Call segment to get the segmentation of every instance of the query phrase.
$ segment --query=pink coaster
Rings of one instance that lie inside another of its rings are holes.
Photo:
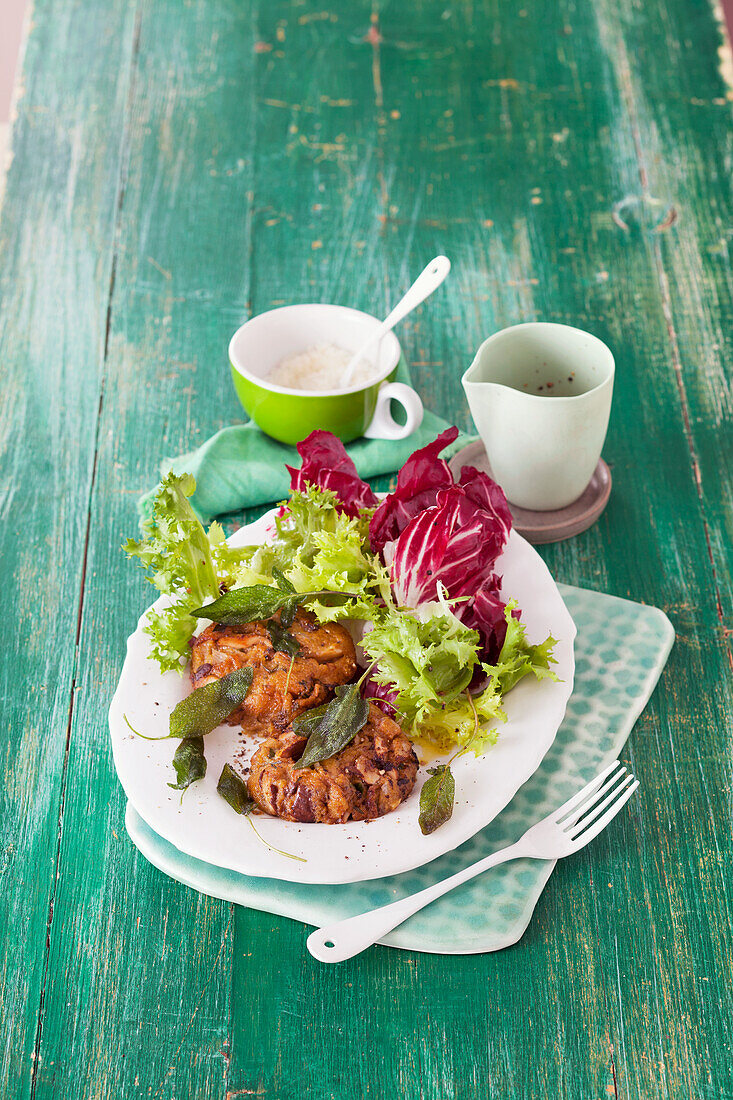
[[[536,545],[562,541],[580,533],[590,527],[602,513],[610,496],[612,480],[609,468],[603,459],[600,459],[586,491],[574,502],[565,508],[552,511],[535,511],[521,508],[510,503],[515,529],[531,543]],[[491,475],[491,471],[483,444],[478,440],[470,444],[454,455],[449,464],[456,477],[464,465],[473,466]]]

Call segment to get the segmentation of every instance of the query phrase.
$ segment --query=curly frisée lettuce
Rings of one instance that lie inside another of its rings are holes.
[[[143,540],[128,539],[124,548],[128,555],[138,557],[145,567],[154,571],[149,581],[162,593],[169,593],[185,589],[190,592],[192,600],[201,603],[209,596],[218,592],[218,580],[213,560],[212,545],[189,502],[196,486],[195,479],[190,475],[175,475],[171,473],[162,480],[154,501],[152,517],[143,524]]]
[[[335,492],[309,483],[304,489],[294,489],[288,501],[282,504],[275,518],[276,542],[284,551],[296,554],[305,559],[313,556],[318,548],[313,536],[328,532],[338,537],[341,532],[356,531],[362,543],[366,543],[372,510],[367,508],[355,517],[344,511]]]
[[[458,746],[480,755],[496,742],[500,726],[507,718],[503,703],[504,696],[524,677],[532,675],[538,680],[549,679],[557,681],[558,677],[550,667],[553,662],[552,651],[556,641],[551,635],[542,643],[533,645],[528,642],[524,625],[514,614],[517,604],[514,600],[507,602],[505,610],[507,629],[505,640],[495,665],[481,664],[488,679],[484,688],[476,693],[464,692],[454,700],[418,718],[414,726],[415,736],[446,752]]]
[[[346,603],[334,606],[315,602],[310,605],[320,622],[342,618],[369,618],[376,609],[376,603],[382,592],[389,593],[389,579],[386,571],[368,549],[368,526],[371,510],[354,517],[338,507],[335,493],[309,485],[303,491],[294,491],[276,518],[276,543],[284,574],[298,592],[327,590],[358,595]]]
[[[443,592],[439,590],[439,599],[415,609],[398,609],[394,604],[386,605],[371,629],[366,631],[361,644],[369,660],[377,664],[373,677],[377,683],[397,688],[395,707],[407,724],[418,723],[435,710],[450,703],[464,691],[472,677],[479,644],[478,633],[463,625],[453,613],[445,600]]]
[[[162,594],[171,596],[174,601],[160,612],[152,609],[147,613],[145,631],[152,638],[151,653],[163,671],[181,670],[189,653],[189,641],[198,624],[191,611],[219,594],[219,575],[216,560],[224,541],[223,532],[218,524],[211,525],[208,536],[192,509],[188,499],[195,490],[195,479],[189,475],[175,475],[171,473],[163,479],[154,501],[152,516],[144,523],[141,540],[128,539],[123,548],[128,556],[138,558],[151,575],[147,578]]]
[[[446,753],[456,748],[472,751],[478,757],[496,743],[499,732],[499,726],[506,721],[506,714],[502,705],[501,696],[493,685],[489,685],[481,692],[475,695],[464,692],[454,701],[432,711],[413,725],[414,736],[420,741],[433,747],[440,752]]]
[[[537,680],[549,679],[557,681],[559,677],[550,669],[550,664],[555,662],[552,653],[557,640],[549,636],[540,644],[532,645],[527,641],[525,626],[516,614],[518,606],[516,600],[509,600],[505,608],[506,628],[506,636],[496,665],[483,664],[482,667],[501,694],[507,694],[524,676],[533,675]]]
[[[274,570],[279,570],[297,593],[327,591],[350,596],[346,601],[314,600],[308,604],[320,622],[344,619],[368,619],[377,613],[378,602],[390,593],[389,575],[379,560],[369,553],[367,538],[371,509],[354,518],[338,507],[338,499],[333,491],[309,484],[302,490],[295,490],[287,502],[281,506],[275,518],[275,538],[264,546],[244,548],[239,552],[243,559],[234,572],[233,587],[276,583]]]
[[[275,539],[260,546],[230,548],[220,525],[214,522],[206,533],[188,502],[196,487],[193,476],[169,474],[162,482],[154,500],[152,516],[143,526],[142,540],[129,539],[124,548],[129,557],[136,557],[149,572],[149,581],[171,600],[167,607],[148,611],[144,629],[151,639],[151,654],[163,671],[182,671],[189,655],[189,643],[199,624],[194,612],[220,597],[221,592],[260,584],[279,588],[278,574],[289,582],[296,594],[328,591],[328,596],[310,601],[308,605],[320,621],[344,619],[369,619],[378,612],[378,605],[390,590],[388,571],[368,552],[367,533],[371,509],[354,519],[338,508],[336,493],[309,485],[302,491],[296,491],[275,517]],[[333,599],[341,593],[349,598]]]
[[[483,689],[469,696],[467,689],[472,681],[480,643],[478,632],[467,627],[451,612],[443,589],[438,588],[438,601],[413,609],[385,608],[379,621],[363,636],[362,647],[369,658],[378,663],[373,678],[379,685],[396,689],[389,702],[414,737],[442,751],[457,747],[468,748],[478,756],[495,743],[498,733],[497,725],[506,721],[502,698],[524,676],[533,675],[538,679],[557,678],[550,668],[554,639],[550,637],[540,645],[529,645],[523,624],[512,615],[517,601],[511,601],[506,606],[507,634],[496,665],[482,665],[487,680]]]

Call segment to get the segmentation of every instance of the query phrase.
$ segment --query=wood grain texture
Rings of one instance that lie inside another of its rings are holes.
[[[9,624],[0,659],[4,724],[2,747],[2,926],[6,933],[2,956],[2,1044],[0,1048],[0,1095],[16,1097],[32,1092],[41,1043],[48,968],[46,944],[60,867],[59,846],[64,822],[68,740],[81,666],[77,661],[78,618],[85,581],[90,488],[95,460],[95,436],[113,254],[114,224],[120,189],[120,137],[128,87],[119,73],[128,69],[133,27],[129,12],[101,13],[89,4],[85,12],[71,5],[51,11],[39,5],[25,59],[24,93],[13,139],[15,152],[0,230],[0,360],[2,364],[0,535]],[[96,43],[107,35],[107,50],[99,54]]]
[[[731,92],[717,71],[718,25],[703,0],[548,4],[347,3],[320,10],[294,0],[268,3],[41,0],[35,8],[0,234],[2,467],[3,557],[14,580],[13,631],[0,656],[8,731],[3,751],[4,924],[1,1095],[45,1097],[420,1098],[721,1098],[733,1096],[731,898],[731,466]],[[586,326],[609,342],[617,356],[617,386],[606,452],[615,480],[610,506],[593,530],[542,552],[557,578],[660,605],[676,623],[678,641],[659,690],[631,737],[628,756],[643,781],[639,799],[587,852],[557,867],[521,945],[496,955],[442,958],[375,948],[341,967],[325,968],[305,954],[303,925],[199,897],[148,867],[128,842],[106,734],[106,714],[128,633],[149,595],[118,548],[135,523],[134,498],[154,479],[160,457],[186,449],[240,415],[224,370],[226,340],[244,316],[293,300],[339,301],[380,312],[438,250],[454,259],[452,279],[400,332],[427,406],[470,426],[458,381],[480,339],[498,327],[539,317]]]
[[[147,586],[120,560],[120,534],[133,523],[136,487],[153,479],[162,453],[180,451],[191,436],[193,410],[232,400],[221,392],[218,356],[243,309],[242,264],[223,264],[222,238],[237,256],[248,256],[249,220],[239,193],[231,190],[232,173],[247,178],[247,130],[224,121],[226,98],[243,78],[241,59],[254,60],[251,25],[224,12],[213,27],[203,6],[181,21],[178,5],[169,5],[167,21],[158,5],[140,6],[135,47],[129,70],[129,106],[124,125],[124,189],[116,224],[115,272],[98,428],[98,462],[92,497],[88,554],[89,592],[81,619],[80,650],[94,656],[82,664],[71,731],[61,860],[67,872],[58,884],[49,943],[43,1050],[37,1067],[35,1096],[211,1096],[223,1094],[226,1078],[232,943],[232,907],[175,888],[137,856],[123,832],[124,799],[111,769],[105,729],[110,684],[115,680],[128,629],[148,597]],[[204,211],[215,211],[223,230],[218,240],[195,229]],[[80,1057],[73,1079],[58,1074],[68,1056],[70,1034]],[[164,70],[173,82],[161,103],[157,78]],[[220,423],[232,412],[223,406]]]

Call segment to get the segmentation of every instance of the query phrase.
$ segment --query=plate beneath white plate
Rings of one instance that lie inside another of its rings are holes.
[[[514,531],[496,568],[503,577],[502,596],[518,598],[530,642],[542,641],[550,633],[558,640],[555,649],[559,682],[524,680],[505,698],[508,721],[501,726],[497,744],[481,758],[468,753],[452,764],[456,780],[456,801],[452,819],[428,837],[422,835],[417,824],[419,791],[427,773],[422,767],[413,794],[397,811],[375,821],[337,825],[301,824],[257,815],[256,828],[267,843],[307,860],[302,863],[275,853],[257,838],[248,820],[236,814],[215,790],[222,767],[242,745],[238,729],[222,725],[206,738],[207,775],[184,794],[171,789],[174,740],[154,742],[135,736],[126,722],[149,737],[161,737],[168,733],[168,717],[175,704],[191,691],[187,676],[161,672],[149,655],[148,637],[143,633],[144,617],[128,641],[127,655],[109,715],[115,767],[130,804],[155,832],[189,856],[249,875],[306,883],[333,884],[378,878],[414,869],[454,849],[492,821],[537,768],[554,740],[573,688],[575,625],[542,558]],[[234,546],[264,541],[273,512],[241,530],[229,540]]]

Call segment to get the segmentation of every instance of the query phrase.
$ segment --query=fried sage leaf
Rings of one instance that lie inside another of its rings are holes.
[[[176,790],[186,790],[191,784],[205,776],[207,767],[204,751],[204,744],[203,737],[190,737],[182,740],[177,748],[172,761],[176,774],[177,779],[176,783],[169,783],[168,786]]]
[[[369,703],[361,697],[359,683],[335,687],[335,697],[326,706],[322,717],[309,736],[305,750],[299,761],[294,764],[294,769],[300,769],[329,758],[345,748],[359,731],[366,725],[369,713]],[[297,732],[304,733],[302,726]]]
[[[259,841],[272,851],[284,857],[304,863],[308,861],[304,857],[293,854],[273,846],[261,835],[254,824],[251,813],[256,807],[255,801],[250,798],[246,784],[242,777],[227,763],[223,767],[217,787],[217,791],[237,813],[247,817],[248,821]]]
[[[227,762],[223,768],[217,786],[217,791],[237,813],[244,815],[250,812],[256,805],[249,795],[245,781]]]
[[[293,593],[297,592],[294,586],[277,566],[273,566],[272,571],[272,575],[278,586],[283,592]]]
[[[436,830],[448,821],[452,815],[455,795],[455,781],[448,763],[428,769],[430,777],[423,785],[420,796],[420,809],[418,821],[423,834],[428,835]]]
[[[266,625],[272,642],[273,650],[284,653],[291,657],[296,657],[300,655],[301,647],[297,639],[275,619],[270,619]]]
[[[289,628],[294,621],[298,605],[298,602],[291,601],[291,602],[283,606],[280,611],[280,622],[283,628]]]
[[[168,736],[185,739],[205,736],[223,722],[243,701],[247,695],[253,679],[253,671],[251,667],[246,667],[237,670],[215,681],[197,688],[176,706],[170,716]]]
[[[297,607],[311,599],[320,599],[326,596],[335,596],[346,598],[357,594],[346,592],[334,592],[327,590],[299,593],[283,588],[283,584],[290,584],[281,573],[280,588],[268,585],[256,585],[232,589],[209,604],[199,607],[190,613],[195,617],[208,619],[220,625],[231,626],[244,625],[251,622],[270,619],[279,611],[281,624],[286,627],[291,626]]]
[[[292,730],[301,736],[308,738],[319,726],[324,716],[329,705],[327,702],[317,707],[307,710],[293,720],[292,725]]]
[[[192,613],[196,618],[207,618],[218,624],[229,626],[243,625],[252,622],[271,618],[282,609],[284,614],[294,608],[304,598],[268,585],[256,585],[233,589],[211,603],[195,609]]]

